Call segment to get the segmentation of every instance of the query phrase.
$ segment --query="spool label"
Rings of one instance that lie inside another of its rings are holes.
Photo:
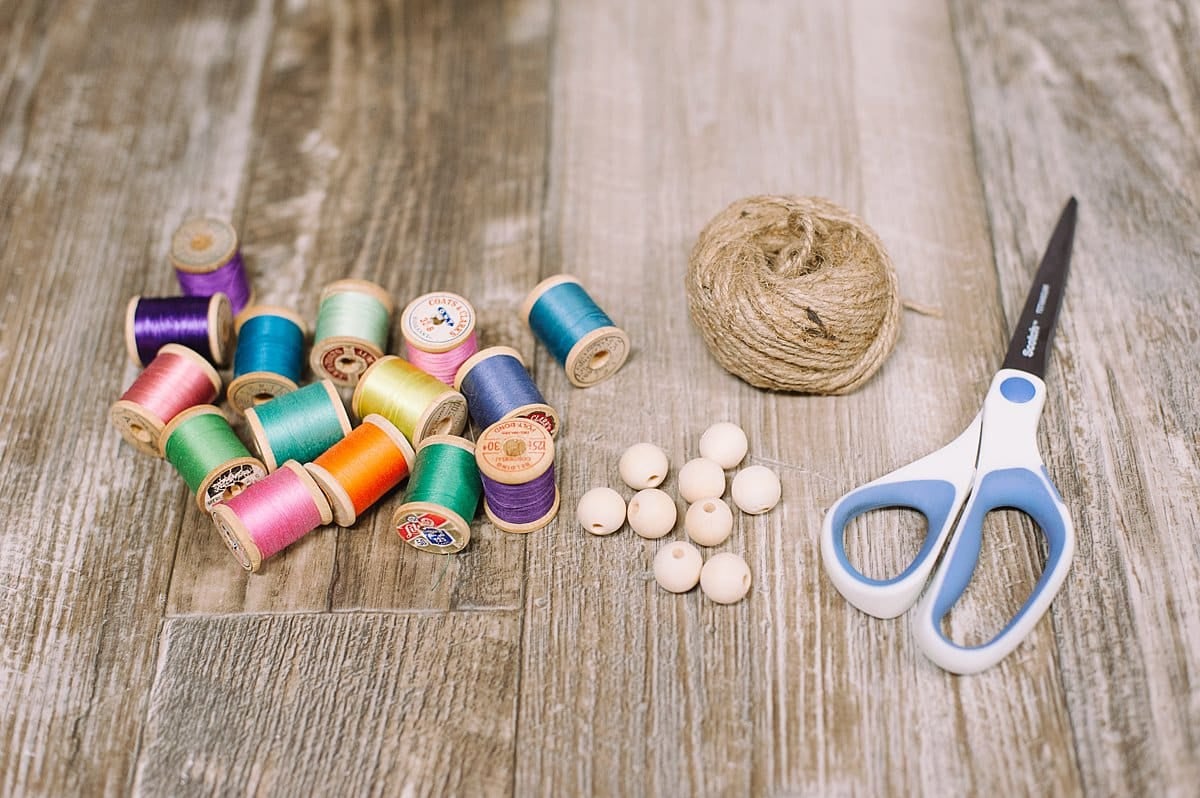
[[[457,396],[451,395],[451,397],[442,402],[427,419],[422,430],[418,430],[419,437],[423,438],[433,434],[457,434],[465,427],[467,418],[467,407],[465,401]]]
[[[275,397],[292,389],[280,380],[267,378],[258,378],[239,383],[230,398],[233,404],[244,410],[253,407],[257,404],[256,397],[268,396]]]
[[[242,546],[233,531],[229,527],[225,520],[219,513],[213,516],[215,524],[223,540],[243,569],[248,570],[252,570],[252,564],[248,554]]]
[[[528,419],[538,424],[544,428],[553,436],[557,429],[556,419],[552,416],[544,411],[540,410],[535,410],[522,414],[520,417]]]
[[[477,456],[493,471],[500,474],[516,475],[546,469],[545,461],[554,459],[548,436],[548,431],[530,419],[515,418],[498,422],[488,429],[477,445]]]
[[[336,381],[344,383],[353,383],[376,359],[376,354],[362,347],[355,345],[341,345],[332,348],[323,354],[321,361],[322,370],[330,377]],[[339,361],[348,359],[356,361],[359,365],[352,375],[339,366]]]
[[[211,511],[213,507],[224,500],[226,491],[236,487],[242,489],[266,477],[266,472],[264,467],[256,463],[240,463],[220,472],[212,481],[204,491],[204,503],[206,511]]]
[[[405,319],[405,329],[415,342],[439,348],[464,338],[473,328],[474,315],[471,307],[458,297],[444,294],[432,294],[414,301]]]
[[[457,548],[458,544],[453,522],[447,518],[432,512],[410,513],[406,515],[403,522],[396,527],[401,539],[418,548]]]
[[[627,354],[627,342],[618,335],[603,335],[590,343],[575,356],[572,373],[575,382],[579,384],[592,384],[612,373],[623,363]]]

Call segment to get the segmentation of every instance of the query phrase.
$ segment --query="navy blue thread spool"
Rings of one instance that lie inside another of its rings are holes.
[[[256,305],[246,309],[238,321],[238,339],[233,366],[234,377],[226,391],[231,405],[242,414],[249,408],[298,389],[304,366],[305,323],[299,315],[287,309],[263,305]]]
[[[461,365],[454,380],[454,387],[465,396],[471,420],[480,431],[501,420],[516,417],[528,418],[542,425],[552,436],[556,435],[561,425],[561,420],[556,410],[546,402],[526,368],[518,351],[509,347],[495,346],[481,350]]]
[[[630,342],[627,333],[618,327],[594,301],[575,277],[561,274],[543,280],[527,296],[522,304],[522,313],[535,335],[563,367],[570,382],[578,387],[590,387],[610,377],[623,365],[630,352]]]
[[[554,469],[555,448],[553,439],[545,428],[530,419],[511,418],[496,423],[481,433],[476,444],[476,461],[483,487],[485,514],[497,528],[514,533],[527,533],[546,527],[556,516],[560,502]]]
[[[128,354],[135,365],[145,368],[162,347],[169,343],[179,344],[195,351],[211,363],[220,367],[226,363],[233,334],[233,319],[230,301],[224,293],[204,297],[183,296],[158,298],[135,296],[128,301],[125,323],[125,335]]]

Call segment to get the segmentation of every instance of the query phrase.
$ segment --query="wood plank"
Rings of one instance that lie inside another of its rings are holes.
[[[1043,450],[1076,520],[1079,544],[1071,574],[1053,610],[1064,684],[1084,787],[1093,794],[1190,794],[1200,775],[1200,709],[1193,675],[1200,664],[1200,575],[1196,533],[1200,492],[1200,436],[1194,387],[1200,282],[1195,266],[1200,247],[1200,88],[1200,22],[1195,5],[1114,2],[1036,7],[1018,3],[978,4],[953,2],[955,28],[969,89],[977,149],[1005,306],[1011,319],[1018,314],[1027,272],[1068,194],[1079,197],[1080,215],[1073,269],[1050,372]]]
[[[520,620],[516,612],[424,614],[354,613],[170,618],[164,625],[162,653],[134,792],[151,795],[229,794],[320,795],[504,795],[511,791]]]
[[[561,8],[556,33],[553,150],[544,273],[568,268],[583,278],[636,342],[634,357],[613,381],[570,396],[570,431],[561,446],[564,510],[550,540],[530,547],[517,773],[517,793],[851,794],[1075,791],[1077,782],[1050,624],[1040,626],[1020,654],[990,673],[967,681],[945,675],[918,654],[903,621],[876,622],[847,606],[822,573],[815,539],[825,510],[844,490],[928,451],[956,435],[975,413],[1006,341],[957,61],[945,8],[931,3],[712,7],[688,16],[622,3]],[[826,195],[858,211],[879,230],[897,263],[904,296],[941,308],[942,318],[906,316],[901,344],[878,376],[857,394],[832,399],[759,393],[720,371],[689,324],[682,284],[688,252],[704,222],[734,198],[764,191]],[[751,434],[751,461],[775,467],[783,478],[785,504],[763,518],[741,517],[726,549],[745,554],[757,582],[748,602],[721,608],[694,593],[679,598],[659,591],[647,573],[657,545],[625,533],[608,539],[585,538],[568,514],[581,492],[603,483],[623,490],[615,471],[621,450],[640,439],[666,447],[675,468],[697,454],[696,441],[709,422],[739,420]],[[997,618],[1033,580],[1037,549],[1029,529],[1012,520],[993,525],[979,580],[953,619],[956,637]],[[897,572],[916,548],[894,519],[857,532],[854,549],[872,570]],[[581,761],[571,753],[576,740],[592,753]]]
[[[207,2],[153,7],[68,2],[45,8],[46,18],[29,17],[29,5],[6,9],[7,88],[0,106],[0,214],[0,277],[6,306],[0,317],[0,354],[7,368],[0,392],[0,486],[12,525],[0,539],[0,593],[6,601],[0,641],[0,793],[60,795],[122,793],[130,784],[157,649],[156,639],[175,546],[183,528],[197,527],[201,518],[169,465],[138,455],[107,425],[106,409],[137,374],[127,363],[121,328],[129,295],[174,291],[174,277],[164,258],[170,230],[193,201],[227,214],[236,211],[262,60],[271,27],[269,2],[233,10]]]
[[[266,96],[245,219],[245,248],[261,300],[291,306],[315,321],[320,286],[345,276],[375,280],[391,292],[400,310],[414,296],[437,289],[463,293],[477,308],[482,343],[514,345],[533,359],[532,338],[514,310],[537,278],[546,141],[549,3],[515,1],[486,3],[288,4],[281,18],[264,83]],[[171,613],[257,611],[364,607],[434,609],[518,606],[525,541],[476,521],[471,548],[455,558],[432,557],[400,543],[389,521],[399,497],[393,493],[349,530],[322,529],[269,562],[258,575],[240,575],[216,539],[201,534],[187,538],[180,548],[168,606]],[[401,351],[398,319],[393,319],[391,349]]]

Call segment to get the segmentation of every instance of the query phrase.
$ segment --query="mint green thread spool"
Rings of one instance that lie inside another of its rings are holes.
[[[353,387],[366,369],[383,355],[386,347],[393,304],[392,299],[382,287],[365,280],[345,279],[328,284],[322,293],[309,364],[316,375],[330,379],[339,386]]]
[[[252,456],[219,409],[211,405],[199,405],[183,411],[174,417],[164,428],[161,439],[163,455],[175,468],[195,496],[198,507],[208,513],[217,504],[266,476],[266,469],[262,462]]]
[[[577,387],[590,387],[610,377],[625,363],[630,351],[630,341],[627,333],[616,325],[588,294],[576,277],[561,274],[543,280],[527,295],[521,306],[522,313],[535,335],[563,367],[570,382]]]
[[[470,538],[470,521],[476,513],[483,490],[476,462],[474,445],[465,439],[449,435],[433,435],[425,439],[417,450],[415,461],[402,504],[394,511],[393,522],[402,540],[420,550],[444,554],[456,553],[466,546]]]
[[[326,379],[303,387],[246,410],[246,416],[255,448],[270,473],[287,461],[294,460],[301,464],[310,462],[346,436],[351,431],[351,424],[343,402],[332,382]]]

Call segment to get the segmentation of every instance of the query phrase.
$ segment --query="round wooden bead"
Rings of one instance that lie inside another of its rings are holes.
[[[611,534],[621,527],[626,518],[626,507],[624,499],[613,489],[606,487],[597,487],[586,492],[581,498],[577,506],[577,519],[583,529],[594,535],[601,536]]]
[[[641,537],[655,539],[663,537],[673,529],[677,518],[677,509],[673,499],[666,493],[655,488],[648,488],[640,491],[633,496],[628,507],[627,518],[632,529]]]
[[[722,499],[713,497],[699,500],[690,506],[685,515],[684,528],[687,535],[698,544],[704,546],[716,546],[723,542],[730,536],[733,525],[732,511]]]
[[[622,455],[619,462],[619,473],[625,483],[636,490],[657,487],[666,477],[669,466],[668,457],[662,449],[650,443],[642,442],[629,447]]]
[[[720,497],[725,491],[725,478],[724,471],[720,465],[712,460],[701,457],[689,461],[679,470],[678,481],[679,492],[682,498],[690,504],[705,498]]]
[[[674,541],[658,551],[653,562],[653,571],[655,579],[662,588],[673,593],[682,593],[692,589],[699,581],[703,564],[702,555],[696,547],[683,541]]]
[[[741,600],[747,593],[751,585],[751,576],[749,568],[743,558],[736,554],[727,551],[713,555],[704,563],[700,576],[700,586],[705,595],[714,602],[722,604],[732,604]]]
[[[732,485],[732,497],[735,504],[744,512],[751,514],[762,514],[773,508],[781,498],[781,485],[778,476],[771,470],[763,466],[755,465],[742,470],[735,476]]]
[[[710,426],[701,436],[699,446],[701,456],[714,461],[724,469],[735,468],[744,458],[748,449],[748,442],[746,434],[739,426],[730,422],[719,422]]]

